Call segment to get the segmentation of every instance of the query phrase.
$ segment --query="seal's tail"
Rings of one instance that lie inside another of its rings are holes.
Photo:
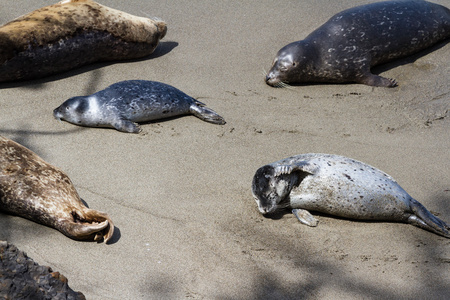
[[[450,226],[427,210],[422,204],[412,198],[410,202],[410,207],[414,214],[408,218],[408,223],[419,227],[450,239]]]
[[[190,107],[190,112],[197,117],[207,122],[213,123],[214,124],[223,125],[226,123],[224,119],[214,111],[213,110],[206,107],[205,104],[199,101],[195,100],[195,101]]]

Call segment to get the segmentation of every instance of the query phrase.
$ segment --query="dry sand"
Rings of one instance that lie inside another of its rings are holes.
[[[72,289],[83,292],[88,299],[313,299],[443,299],[450,294],[450,240],[406,224],[378,222],[358,222],[319,215],[319,227],[311,228],[300,224],[291,213],[274,220],[260,216],[250,190],[252,177],[258,167],[291,155],[310,152],[334,153],[351,157],[375,166],[391,175],[415,198],[443,219],[450,223],[450,91],[448,86],[450,45],[442,44],[425,53],[374,69],[383,76],[396,78],[401,86],[391,89],[352,84],[339,85],[323,84],[299,86],[292,89],[274,89],[263,82],[263,69],[267,71],[277,51],[286,44],[303,38],[334,14],[349,7],[374,1],[305,0],[301,1],[132,1],[102,0],[102,4],[137,15],[160,17],[168,23],[168,33],[155,53],[146,60],[93,65],[40,80],[0,85],[0,134],[23,144],[66,172],[89,207],[107,212],[115,223],[116,232],[111,245],[73,241],[57,231],[21,218],[0,214],[0,239],[13,243],[40,264],[48,265],[66,276]],[[71,96],[90,94],[118,81],[130,79],[156,80],[170,84],[197,98],[228,120],[225,126],[212,125],[190,116],[143,125],[143,134],[124,134],[112,129],[83,128],[53,120],[52,110]],[[0,24],[52,2],[52,1],[2,0],[0,4]],[[449,6],[448,0],[437,0],[433,1]]]

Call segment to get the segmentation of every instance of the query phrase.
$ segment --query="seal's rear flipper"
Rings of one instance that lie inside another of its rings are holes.
[[[190,106],[190,112],[195,116],[207,122],[213,123],[214,124],[223,125],[226,123],[224,119],[214,111],[204,106],[204,104],[200,102],[195,100],[195,103]]]
[[[422,204],[412,198],[410,202],[410,207],[414,214],[408,218],[408,223],[432,232],[450,239],[450,227],[446,223],[435,216],[425,208]]]
[[[111,239],[114,232],[114,225],[107,214],[94,210],[85,208],[87,209],[83,212],[79,211],[72,212],[74,220],[73,221],[65,220],[60,220],[57,227],[60,231],[70,238],[78,240],[84,240],[93,239],[98,242],[104,241],[107,242]]]

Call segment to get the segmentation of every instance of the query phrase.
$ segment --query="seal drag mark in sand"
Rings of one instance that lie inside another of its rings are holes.
[[[403,1],[386,1],[355,7],[338,13],[304,39],[287,45],[278,52],[271,69],[265,79],[267,84],[277,87],[282,87],[284,83],[328,82],[333,83],[355,82],[373,86],[393,87],[398,85],[396,81],[372,74],[369,68],[383,63],[418,52],[450,37],[450,10],[444,6],[420,0],[407,0]]]
[[[114,226],[107,214],[88,208],[83,204],[76,190],[68,176],[62,171],[46,162],[33,152],[22,145],[0,136],[0,210],[12,214],[55,228],[70,238],[81,240],[109,241],[113,234]]]
[[[385,173],[373,167],[358,161],[345,157],[336,155],[311,153],[294,156],[264,166],[258,169],[253,179],[252,188],[253,195],[262,214],[269,214],[286,207],[290,207],[300,222],[310,226],[316,226],[318,221],[307,211],[311,210],[347,218],[365,220],[380,220],[404,222],[417,226],[450,239],[450,227],[444,222],[429,212],[424,206],[414,199],[391,177]]]
[[[55,118],[64,120],[73,124],[92,127],[111,127],[123,132],[134,133],[138,133],[141,129],[137,123],[190,114],[208,122],[221,125],[225,124],[225,120],[212,110],[208,108],[202,103],[191,97],[179,90],[171,86],[160,82],[140,80],[130,80],[116,83],[103,90],[88,96],[82,96],[70,98],[57,108],[53,112]]]
[[[68,0],[36,10],[26,15],[20,17],[0,27],[0,82],[16,80],[37,78],[64,71],[98,61],[124,60],[143,57],[152,53],[158,45],[159,40],[165,36],[167,30],[166,23],[128,14],[124,12],[106,7],[90,0]]]

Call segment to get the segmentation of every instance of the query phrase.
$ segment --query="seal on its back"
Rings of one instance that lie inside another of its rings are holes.
[[[373,3],[348,9],[338,13],[304,39],[287,45],[279,51],[268,74],[265,79],[267,84],[276,87],[282,87],[286,83],[328,82],[333,83],[355,82],[373,86],[392,87],[397,86],[397,81],[372,74],[370,68],[383,63],[418,52],[450,37],[450,10],[444,6],[420,0],[399,0]]]
[[[94,62],[140,58],[151,54],[157,46],[160,39],[165,36],[167,29],[165,22],[135,16],[99,4],[91,0],[65,0],[53,5],[41,8],[18,18],[0,27],[0,82],[24,79],[32,79],[71,69]]]
[[[215,112],[207,107],[202,103],[170,85],[154,81],[136,80],[129,80],[116,83],[100,91],[89,96],[81,96],[70,98],[57,108],[53,112],[55,118],[64,120],[73,124],[92,127],[111,127],[123,132],[134,133],[139,133],[141,129],[137,123],[183,115],[192,114],[201,119],[208,122],[221,125],[225,124],[225,120]]]
[[[364,163],[345,157],[336,155],[311,153],[294,156],[263,166],[256,171],[252,184],[252,191],[260,212],[264,214],[270,214],[287,207],[292,208],[293,213],[301,223],[311,226],[316,226],[318,221],[307,211],[310,210],[352,219],[393,221],[409,223],[450,239],[450,227],[443,221],[432,214],[420,203],[411,197],[392,177],[381,171]]]
[[[103,240],[108,243],[114,233],[114,225],[107,214],[88,208],[84,205],[70,179],[64,172],[46,162],[32,151],[9,139],[0,136],[0,210],[15,215],[55,228],[70,238],[81,240],[88,240],[92,239],[99,242]]]

